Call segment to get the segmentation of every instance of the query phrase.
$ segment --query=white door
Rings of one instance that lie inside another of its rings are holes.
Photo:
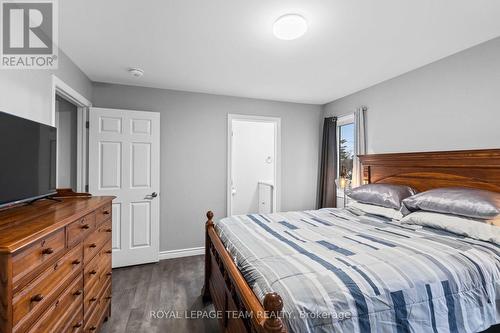
[[[117,267],[140,264],[158,261],[159,249],[159,202],[160,134],[160,113],[98,108],[90,108],[89,142],[89,190],[94,195],[112,195],[117,197],[113,202],[113,267]]]
[[[279,151],[278,147],[279,139],[279,119],[273,118],[230,115],[229,125],[231,130],[229,134],[229,144],[230,148],[229,155],[230,160],[228,164],[229,170],[228,185],[228,215],[248,214],[263,211],[263,207],[267,206],[267,211],[276,211],[278,180]],[[259,184],[269,184],[272,189],[271,197],[266,200],[259,192]]]

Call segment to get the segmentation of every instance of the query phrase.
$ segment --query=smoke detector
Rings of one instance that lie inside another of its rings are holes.
[[[130,68],[128,71],[132,76],[138,78],[143,76],[145,71],[139,68]]]

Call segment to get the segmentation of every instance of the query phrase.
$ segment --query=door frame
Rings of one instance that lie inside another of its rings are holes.
[[[260,122],[271,123],[275,124],[275,162],[274,179],[273,204],[273,211],[278,212],[281,210],[281,137],[281,118],[277,117],[254,115],[232,114],[228,114],[227,121],[227,173],[226,196],[226,215],[231,217],[232,205],[232,196],[231,192],[232,174],[232,124],[233,120]]]
[[[56,117],[56,95],[60,96],[77,106],[77,192],[87,192],[88,164],[88,134],[86,125],[88,120],[88,111],[91,106],[92,108],[92,103],[69,85],[52,73],[52,126],[56,127],[55,121]],[[58,165],[58,153],[56,156],[56,165]],[[58,187],[57,180],[57,170],[56,173],[56,187]]]

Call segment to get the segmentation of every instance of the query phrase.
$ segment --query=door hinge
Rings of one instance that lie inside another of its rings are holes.
[[[89,129],[89,125],[90,125],[89,121],[86,121],[85,126],[88,130]]]
[[[85,192],[87,192],[88,194],[89,190],[89,185],[85,185]]]

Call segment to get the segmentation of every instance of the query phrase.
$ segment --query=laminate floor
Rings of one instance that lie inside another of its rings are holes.
[[[163,260],[158,263],[113,269],[112,313],[111,317],[102,327],[102,333],[140,333],[145,332],[150,333],[171,332],[176,333],[219,332],[217,319],[205,317],[214,310],[211,303],[204,304],[200,296],[203,283],[204,269],[204,256],[195,256],[184,258]]]

